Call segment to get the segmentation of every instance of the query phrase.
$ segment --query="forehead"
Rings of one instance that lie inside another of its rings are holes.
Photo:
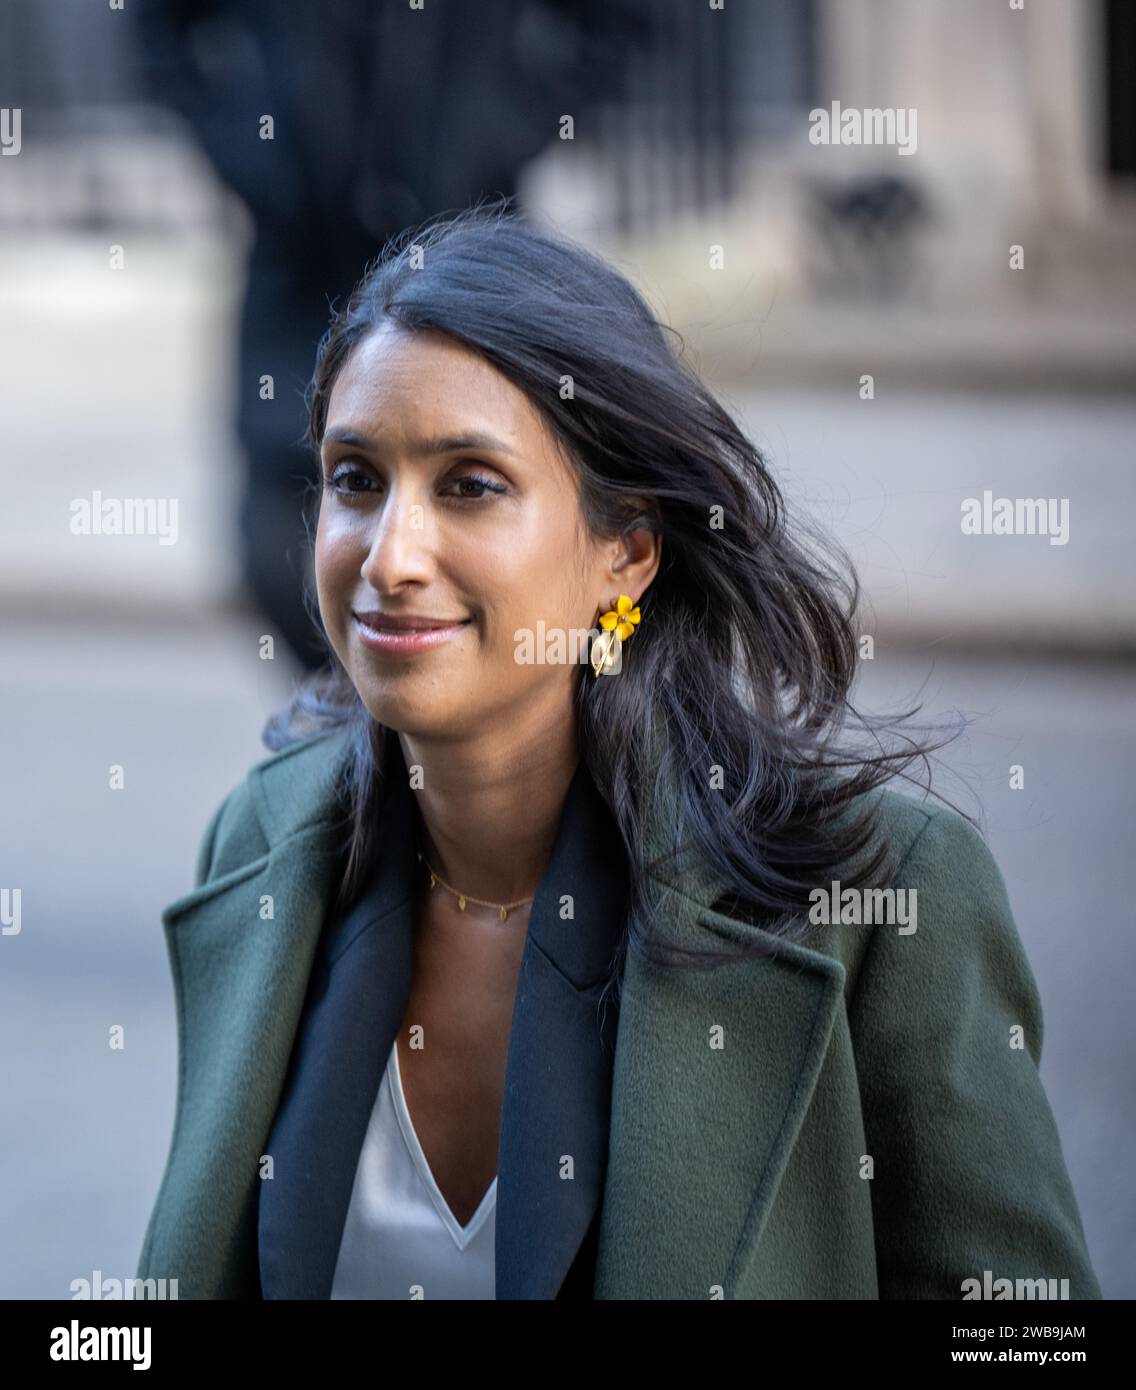
[[[499,432],[527,438],[544,431],[544,423],[526,395],[477,352],[437,331],[410,332],[389,324],[365,336],[355,345],[337,376],[329,401],[326,427],[366,423],[372,431],[386,428],[413,429],[419,421],[434,431],[448,423],[465,427],[479,421]]]

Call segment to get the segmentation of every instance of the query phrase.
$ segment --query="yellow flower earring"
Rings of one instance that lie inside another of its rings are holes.
[[[599,619],[601,631],[593,643],[591,654],[591,663],[596,676],[617,673],[621,666],[621,646],[634,632],[641,619],[640,609],[628,595],[619,595],[615,608],[602,614]]]

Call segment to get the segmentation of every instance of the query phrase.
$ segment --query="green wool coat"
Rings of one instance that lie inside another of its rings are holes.
[[[807,944],[781,943],[779,959],[756,958],[706,971],[657,967],[629,955],[618,1022],[608,1151],[594,1289],[601,1299],[961,1299],[967,1279],[1068,1280],[1069,1298],[1100,1298],[1055,1123],[1038,1074],[1043,1022],[1037,988],[1011,914],[1002,877],[980,836],[956,814],[883,790],[881,827],[899,851],[893,887],[917,890],[917,930],[841,924],[813,926]],[[307,740],[260,761],[214,812],[199,851],[195,887],[162,913],[177,1003],[179,1058],[176,1116],[166,1168],[144,1239],[138,1278],[177,1278],[179,1298],[256,1298],[258,1167],[282,1092],[316,946],[335,891],[337,840],[331,782],[344,736],[336,732]],[[658,899],[658,923],[676,942],[751,941],[762,929],[711,909],[719,890],[708,874],[692,873]],[[267,925],[258,917],[262,893],[274,896],[275,920]]]

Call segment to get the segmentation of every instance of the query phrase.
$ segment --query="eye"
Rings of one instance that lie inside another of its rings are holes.
[[[357,494],[371,490],[366,486],[354,486],[355,479],[364,484],[369,484],[371,480],[368,475],[348,462],[343,462],[335,466],[330,474],[325,477],[325,489],[348,495]]]
[[[508,492],[508,486],[490,472],[480,471],[466,473],[452,478],[442,486],[442,495],[460,502],[481,500],[488,494],[500,495]],[[344,460],[334,466],[324,479],[324,488],[347,499],[375,492],[382,485],[376,483],[369,473],[362,470],[349,460]]]
[[[460,501],[483,499],[487,493],[500,495],[508,491],[507,486],[491,474],[480,472],[464,474],[450,481],[447,487],[454,490],[449,494]]]

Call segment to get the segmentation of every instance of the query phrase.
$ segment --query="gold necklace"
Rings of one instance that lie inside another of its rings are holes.
[[[459,908],[464,911],[468,902],[496,909],[499,913],[501,922],[507,921],[508,911],[529,904],[534,901],[533,897],[508,904],[501,904],[477,899],[471,895],[459,892],[443,880],[432,867],[421,850],[417,852],[418,859],[424,864],[430,876],[430,886],[432,890],[437,883],[458,899]]]

